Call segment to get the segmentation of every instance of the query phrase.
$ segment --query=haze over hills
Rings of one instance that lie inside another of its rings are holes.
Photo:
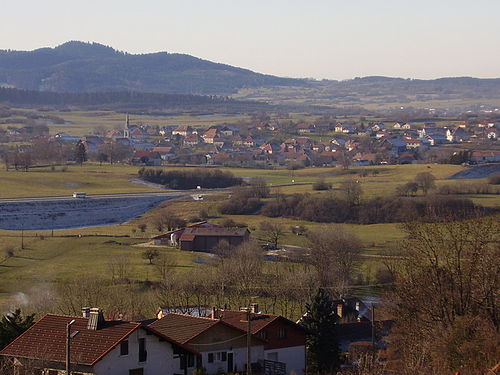
[[[165,93],[214,94],[231,94],[244,87],[300,85],[301,81],[296,79],[282,78],[256,73],[249,70],[203,60],[189,55],[162,52],[136,55],[120,52],[102,44],[71,41],[54,48],[43,48],[32,51],[0,51],[0,85],[33,90],[64,92],[131,91]]]
[[[500,79],[480,79],[468,77],[427,80],[380,77],[365,77],[342,81],[326,80],[321,81],[278,77],[254,72],[250,70],[212,62],[188,55],[162,52],[146,54],[128,54],[100,44],[71,41],[54,48],[43,48],[32,51],[0,50],[0,86],[39,91],[82,93],[95,92],[136,92],[177,94],[230,95],[234,98],[273,102],[278,104],[335,106],[340,107],[356,106],[370,108],[409,106],[424,107],[442,107],[457,106],[467,109],[469,105],[491,105],[496,108],[500,105]]]

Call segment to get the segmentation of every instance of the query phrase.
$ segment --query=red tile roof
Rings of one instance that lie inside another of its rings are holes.
[[[71,328],[72,332],[80,331],[72,340],[71,362],[87,365],[93,365],[97,362],[123,340],[140,327],[142,323],[136,323],[120,321],[104,322],[103,327],[97,330],[91,330],[87,329],[88,318],[47,314],[33,325],[30,329],[20,336],[0,352],[1,355],[38,359],[61,362],[65,361],[66,333],[66,326],[72,319],[76,320]]]
[[[184,344],[188,343],[190,340],[198,336],[221,321],[207,318],[196,317],[192,316],[173,313],[169,313],[162,318],[150,324],[149,327],[150,327],[159,332],[164,334],[178,342]]]
[[[200,317],[175,313],[169,313],[162,318],[151,323],[148,327],[151,327],[155,331],[165,335],[179,343],[189,346],[189,342],[214,326],[221,325],[228,327],[236,331],[236,333],[245,335],[246,331],[246,326],[242,328],[233,325],[223,320]],[[254,338],[261,342],[265,342],[261,338],[253,336]]]
[[[247,329],[248,322],[246,321],[247,317],[247,311],[227,310],[216,310],[216,317],[229,324],[240,329],[245,330]],[[252,334],[255,334],[272,322],[281,317],[277,315],[267,314],[252,313],[251,316],[252,320],[251,325]]]

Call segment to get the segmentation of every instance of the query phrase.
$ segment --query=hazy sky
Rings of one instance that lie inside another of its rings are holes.
[[[0,0],[0,49],[30,50],[44,46],[52,47],[69,40],[94,41],[133,53],[164,51],[190,54],[198,57],[280,76],[346,79],[358,76],[379,75],[418,78],[433,78],[447,76],[500,77],[500,0],[235,0],[42,0]]]

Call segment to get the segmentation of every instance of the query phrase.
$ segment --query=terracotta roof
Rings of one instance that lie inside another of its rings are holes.
[[[247,311],[227,310],[216,310],[216,317],[220,318],[223,321],[233,326],[246,331],[248,323],[246,322],[247,317]],[[255,334],[272,322],[281,317],[277,315],[266,314],[252,313],[251,318],[253,319],[251,324],[252,334]]]
[[[61,362],[65,361],[66,329],[67,324],[74,318],[75,322],[72,326],[72,332],[80,331],[72,340],[71,362],[87,365],[93,365],[133,332],[140,327],[142,323],[136,323],[120,321],[104,322],[103,327],[97,330],[91,330],[87,329],[88,318],[47,314],[33,325],[30,329],[20,336],[0,352],[1,355],[21,357]]]
[[[198,336],[213,326],[219,323],[221,321],[211,319],[173,313],[169,313],[162,318],[148,325],[153,329],[170,337],[181,344],[185,344],[192,339]]]
[[[220,319],[214,319],[174,313],[170,313],[148,325],[150,327],[155,331],[165,335],[175,341],[189,348],[189,341],[197,337],[211,328],[216,325],[223,325],[235,330],[240,334],[246,334],[246,327],[242,329]],[[254,335],[253,338],[261,342],[265,342],[264,340]]]

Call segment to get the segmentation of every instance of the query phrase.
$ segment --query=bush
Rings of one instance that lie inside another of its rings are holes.
[[[220,213],[225,214],[239,215],[246,214],[253,214],[257,212],[260,208],[262,206],[262,202],[257,198],[247,198],[238,196],[234,196],[224,203],[219,206]]]
[[[328,190],[332,188],[332,184],[331,183],[327,183],[324,179],[321,179],[312,184],[312,189],[318,191],[324,190]]]
[[[489,175],[488,179],[488,183],[493,185],[497,185],[500,184],[500,173],[496,173]]]

